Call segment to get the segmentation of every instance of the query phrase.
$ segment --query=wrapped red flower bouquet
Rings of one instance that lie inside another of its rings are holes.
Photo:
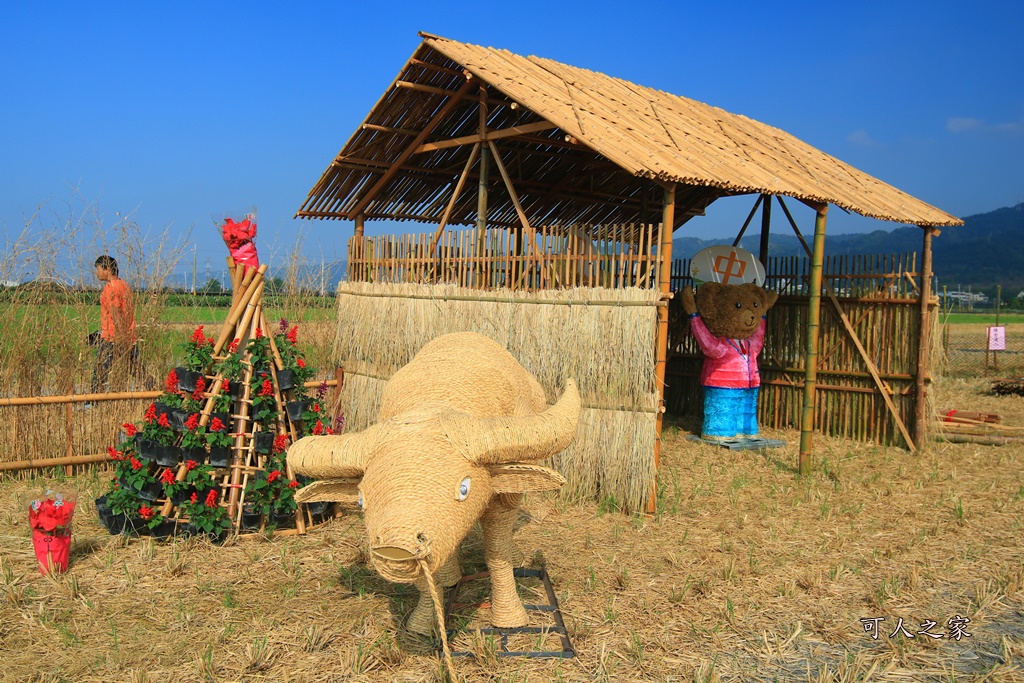
[[[42,573],[47,574],[52,571],[63,572],[68,568],[73,516],[75,508],[76,494],[65,494],[49,490],[44,495],[31,501],[28,506],[29,519],[35,553]]]

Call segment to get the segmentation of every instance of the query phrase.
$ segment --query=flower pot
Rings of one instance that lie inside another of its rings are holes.
[[[190,393],[195,391],[198,380],[202,377],[202,373],[189,370],[183,367],[176,367],[174,369],[178,379],[178,386],[179,390]]]
[[[111,520],[113,514],[106,502],[107,497],[103,495],[94,500],[98,518],[102,526],[109,531],[110,520]]]
[[[177,526],[174,519],[165,519],[154,527],[149,529],[149,535],[159,539],[164,539],[173,536]]]
[[[212,424],[214,418],[218,418],[225,427],[221,430],[217,430],[220,432],[229,432],[231,425],[231,414],[228,412],[213,412],[211,415],[209,424]]]
[[[289,526],[293,526],[295,522],[295,513],[284,513],[272,512],[269,521],[279,528]]]
[[[136,448],[139,459],[149,461],[155,461],[157,457],[160,445],[156,442],[147,439],[143,439],[140,435],[136,435]]]
[[[227,392],[232,401],[236,401],[240,397],[242,393],[243,385],[237,380],[229,380],[228,388]]]
[[[170,500],[175,506],[179,506],[189,500],[192,494],[196,492],[193,486],[177,492],[176,492],[170,496]]]
[[[161,484],[156,482],[145,484],[142,489],[138,491],[138,496],[142,499],[149,502],[154,502],[160,499],[163,493],[163,488]]]
[[[276,435],[272,432],[266,431],[268,432],[256,432],[254,435],[254,448],[256,453],[267,454],[271,452],[274,440]]]
[[[289,420],[293,422],[302,420],[303,414],[310,405],[310,400],[299,400],[286,403],[286,408]]]
[[[295,386],[295,376],[293,370],[281,370],[276,373],[278,386],[281,391],[285,391],[293,389]]]
[[[258,529],[261,522],[261,513],[248,506],[244,506],[241,516],[241,524],[243,528],[252,529]]]
[[[180,463],[181,449],[176,446],[160,445],[156,451],[156,464],[163,467],[174,467]]]
[[[156,402],[152,405],[154,405],[156,413],[156,419],[158,420],[161,415],[167,415],[169,420],[170,419],[173,408],[161,402]]]
[[[174,408],[169,415],[169,419],[172,429],[179,432],[185,431],[185,423],[189,417],[190,413],[186,410],[179,408]]]
[[[109,525],[105,527],[109,532],[111,534],[115,535],[122,534],[128,519],[127,514],[110,512]]]
[[[306,508],[309,513],[313,515],[322,515],[327,509],[330,503],[325,501],[318,501],[316,502],[306,503]]]
[[[227,447],[211,447],[209,454],[209,464],[216,468],[222,468],[230,466],[231,456],[231,448]]]
[[[49,535],[38,529],[32,529],[32,537],[35,554],[40,566],[41,573],[45,575],[51,572],[66,572],[68,567],[71,537],[69,532],[67,535]]]
[[[121,532],[123,535],[134,536],[140,536],[149,535],[149,530],[146,521],[136,515],[125,515],[125,520]]]
[[[206,463],[207,455],[206,449],[202,447],[181,448],[181,461],[186,462],[190,460],[194,461],[198,464]]]

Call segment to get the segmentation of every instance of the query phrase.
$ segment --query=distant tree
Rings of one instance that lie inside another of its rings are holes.
[[[266,280],[265,291],[269,294],[282,294],[285,290],[285,283],[281,277],[274,277]]]
[[[205,294],[216,294],[223,293],[224,290],[219,280],[215,278],[211,278],[200,288],[199,292]]]

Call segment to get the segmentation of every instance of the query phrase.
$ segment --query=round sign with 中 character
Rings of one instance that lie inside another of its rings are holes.
[[[706,282],[737,285],[750,282],[763,287],[765,272],[761,263],[750,251],[737,247],[722,245],[716,245],[701,250],[692,259],[690,265],[690,274],[696,286]]]

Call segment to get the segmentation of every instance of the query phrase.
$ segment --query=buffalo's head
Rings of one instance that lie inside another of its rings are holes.
[[[558,489],[565,480],[553,470],[523,462],[551,457],[567,447],[575,435],[580,408],[579,393],[570,379],[558,404],[531,416],[479,418],[436,404],[426,404],[352,435],[305,437],[289,448],[288,461],[295,472],[320,479],[296,493],[297,502],[338,500],[357,495],[364,514],[373,564],[383,576],[393,582],[412,583],[419,577],[423,561],[433,573],[450,557],[495,495]]]

